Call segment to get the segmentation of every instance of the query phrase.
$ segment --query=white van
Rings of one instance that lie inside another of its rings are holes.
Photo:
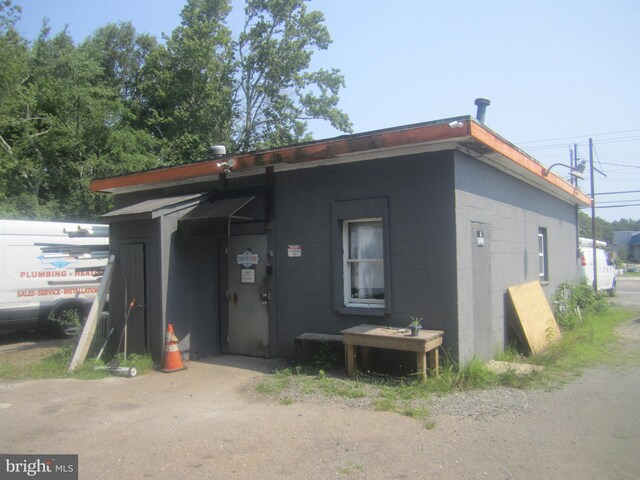
[[[83,322],[89,310],[99,286],[99,277],[108,259],[108,226],[71,223],[6,220],[0,220],[0,329],[27,329],[52,326],[49,319],[52,313],[57,317],[64,317],[65,312],[76,311]]]
[[[597,280],[597,286],[598,290],[607,291],[610,296],[615,296],[616,282],[616,269],[604,248],[608,243],[596,240],[596,258]],[[586,238],[579,238],[580,250],[580,271],[582,276],[590,286],[594,284],[593,253],[593,240]]]

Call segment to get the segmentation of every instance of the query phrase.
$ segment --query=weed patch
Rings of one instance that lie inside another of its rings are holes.
[[[615,332],[616,327],[633,318],[634,312],[610,308],[602,308],[597,301],[593,312],[586,301],[580,321],[564,329],[562,337],[544,352],[533,356],[524,355],[513,345],[496,356],[499,360],[544,366],[544,370],[521,375],[512,370],[497,373],[489,369],[485,362],[475,358],[462,366],[449,358],[443,358],[439,376],[431,376],[425,382],[412,377],[402,378],[361,374],[353,378],[346,378],[342,370],[325,370],[299,366],[278,371],[262,379],[255,387],[258,392],[278,397],[282,404],[289,404],[313,396],[339,400],[347,403],[357,401],[356,406],[367,406],[378,411],[392,412],[423,421],[427,430],[436,426],[429,418],[428,399],[434,395],[442,395],[469,390],[488,389],[502,386],[521,389],[532,388],[547,388],[560,385],[587,367],[599,364],[617,364],[630,361],[640,361],[637,355],[630,357],[627,350],[619,347],[620,343]]]
[[[49,356],[33,362],[17,364],[7,360],[0,364],[0,378],[16,380],[56,378],[99,379],[110,375],[107,370],[96,370],[94,366],[106,366],[104,362],[89,359],[73,372],[67,372],[76,345],[67,345]],[[129,355],[126,362],[121,357],[117,359],[121,366],[136,367],[139,374],[147,373],[152,367],[152,361],[150,355]]]

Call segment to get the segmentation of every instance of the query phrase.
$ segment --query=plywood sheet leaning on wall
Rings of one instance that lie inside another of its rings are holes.
[[[535,354],[545,349],[551,343],[557,340],[562,336],[550,306],[539,283],[535,281],[528,283],[509,287],[508,291],[515,309],[516,316],[520,325],[517,325],[532,353]]]

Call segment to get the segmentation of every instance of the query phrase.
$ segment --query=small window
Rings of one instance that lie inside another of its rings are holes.
[[[344,306],[370,307],[384,307],[385,293],[385,285],[383,227],[382,218],[370,218],[366,219],[346,220],[343,223],[344,279]]]
[[[332,201],[332,278],[333,282],[332,289],[333,304],[335,311],[343,315],[384,316],[392,313],[391,271],[388,202],[387,197],[377,197],[364,199]]]
[[[547,230],[544,228],[539,228],[538,235],[539,276],[540,281],[549,281],[548,270],[548,263],[547,240]]]

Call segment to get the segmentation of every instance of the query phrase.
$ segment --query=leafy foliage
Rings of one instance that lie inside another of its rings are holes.
[[[45,20],[38,40],[30,44],[15,30],[22,9],[10,0],[0,0],[0,211],[3,218],[93,220],[110,208],[109,198],[88,192],[91,179],[206,159],[211,144],[225,144],[239,150],[273,147],[311,138],[306,121],[312,119],[324,119],[342,131],[352,131],[347,115],[337,108],[339,90],[345,82],[337,70],[309,70],[314,51],[327,49],[331,41],[322,13],[305,9],[307,0],[247,0],[245,28],[236,41],[226,23],[231,8],[229,0],[189,0],[181,12],[181,24],[160,43],[154,36],[137,33],[133,24],[126,22],[102,26],[80,45],[76,45],[66,30],[52,35]]]
[[[582,314],[599,314],[603,312],[609,307],[604,293],[600,292],[596,293],[593,288],[585,282],[577,284],[562,283],[556,291],[554,298],[554,315],[560,327],[564,330],[571,330],[582,323]]]
[[[238,45],[238,56],[240,76],[236,94],[242,107],[236,119],[236,148],[240,150],[271,147],[310,139],[306,120],[317,118],[329,121],[335,128],[347,132],[351,132],[351,125],[346,115],[337,108],[339,89],[344,86],[344,79],[337,70],[308,71],[314,50],[326,50],[331,42],[329,32],[323,24],[324,18],[320,11],[307,12],[305,0],[247,0],[244,29],[240,35]]]
[[[21,218],[29,217],[42,218],[93,219],[109,207],[108,199],[89,193],[89,183],[92,178],[123,173],[136,169],[154,167],[153,139],[129,125],[126,120],[130,113],[114,89],[104,79],[103,70],[95,60],[90,50],[76,47],[66,30],[52,37],[45,21],[39,38],[29,50],[24,46],[19,68],[24,74],[13,76],[21,81],[11,83],[15,100],[10,116],[4,116],[0,128],[0,134],[6,146],[2,154],[2,182],[0,186],[0,216]]]
[[[234,69],[231,33],[225,23],[225,19],[230,10],[229,0],[190,0],[181,13],[182,22],[166,40],[166,46],[159,46],[148,58],[145,67],[145,79],[141,88],[150,108],[147,124],[151,133],[164,141],[161,156],[166,164],[187,163],[204,159],[211,144],[229,144],[231,136],[233,75]]]
[[[596,216],[595,222],[596,232],[596,237],[598,240],[602,240],[608,243],[608,245],[612,245],[613,241],[613,232],[618,231],[640,231],[640,220],[622,219],[610,222]],[[583,212],[579,212],[579,236],[581,237],[592,238],[592,226],[591,217]]]

